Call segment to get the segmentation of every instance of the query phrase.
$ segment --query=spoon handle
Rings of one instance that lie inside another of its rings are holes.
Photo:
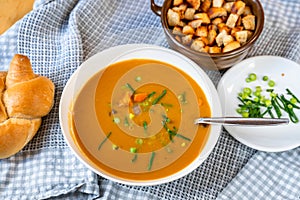
[[[212,118],[199,118],[194,121],[195,124],[213,124],[232,125],[237,125],[256,126],[267,126],[282,125],[290,123],[288,118],[279,118],[281,119],[274,118],[252,118],[232,117],[214,117]]]

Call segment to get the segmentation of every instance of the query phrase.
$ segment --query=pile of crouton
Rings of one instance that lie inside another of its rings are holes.
[[[168,9],[167,16],[168,24],[176,40],[196,51],[214,54],[215,53],[222,53],[231,51],[245,44],[250,39],[254,32],[256,27],[256,18],[251,9],[244,1],[240,0],[233,1],[219,0],[173,0],[171,8]]]

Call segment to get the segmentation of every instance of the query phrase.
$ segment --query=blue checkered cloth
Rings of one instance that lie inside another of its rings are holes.
[[[49,115],[43,118],[43,123],[38,133],[33,139],[21,152],[7,159],[0,160],[0,199],[133,199],[137,200],[160,199],[286,199],[299,199],[300,183],[299,167],[300,161],[299,148],[283,153],[272,153],[258,152],[236,141],[224,130],[214,150],[203,164],[191,173],[180,179],[167,184],[148,187],[129,186],[115,183],[97,175],[88,169],[74,156],[65,142],[59,125],[58,110],[60,97],[67,80],[80,64],[96,53],[113,46],[132,43],[144,43],[168,47],[160,22],[160,18],[153,14],[150,8],[150,0],[35,0],[34,9],[0,37],[0,70],[7,70],[10,61],[15,53],[22,53],[30,57],[35,72],[48,77],[52,79],[56,87],[55,104]],[[263,55],[276,55],[288,58],[300,62],[300,20],[300,2],[296,0],[287,1],[273,0],[262,0],[265,9],[266,19],[265,27],[261,37],[248,56]],[[211,79],[217,84],[219,78],[219,74],[208,72]],[[157,0],[157,4],[162,4],[162,0]]]

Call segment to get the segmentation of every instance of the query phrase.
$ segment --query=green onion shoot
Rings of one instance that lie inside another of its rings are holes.
[[[102,149],[101,148],[111,135],[112,133],[113,132],[109,132],[107,136],[106,134],[106,136],[100,144],[99,143],[98,150]]]
[[[155,156],[155,152],[152,152],[149,160],[148,167],[148,171],[151,171],[153,163]]]
[[[167,91],[165,88],[160,95],[155,99],[154,100],[152,103],[152,105],[155,105],[156,104],[166,95]]]

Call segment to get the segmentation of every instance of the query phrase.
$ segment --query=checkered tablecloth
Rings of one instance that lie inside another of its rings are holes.
[[[136,187],[119,184],[105,179],[95,174],[78,161],[65,142],[59,125],[58,114],[59,98],[68,79],[81,63],[96,53],[113,46],[132,43],[144,43],[168,47],[159,19],[150,9],[150,0],[37,0],[32,11],[0,37],[0,70],[6,70],[12,57],[16,53],[20,53],[30,56],[35,73],[50,77],[56,85],[55,104],[50,114],[43,119],[43,123],[39,131],[32,141],[19,153],[7,159],[0,160],[0,199],[142,199],[273,199],[300,199],[300,148],[281,153],[272,153],[258,152],[236,141],[224,130],[214,150],[205,162],[190,174],[176,181],[166,184],[148,187]],[[264,31],[248,56],[263,55],[276,55],[288,58],[300,63],[300,1],[296,0],[285,1],[275,0],[262,0],[266,18]],[[208,73],[211,79],[217,82],[219,77],[214,73]],[[156,3],[161,4],[161,0]]]

